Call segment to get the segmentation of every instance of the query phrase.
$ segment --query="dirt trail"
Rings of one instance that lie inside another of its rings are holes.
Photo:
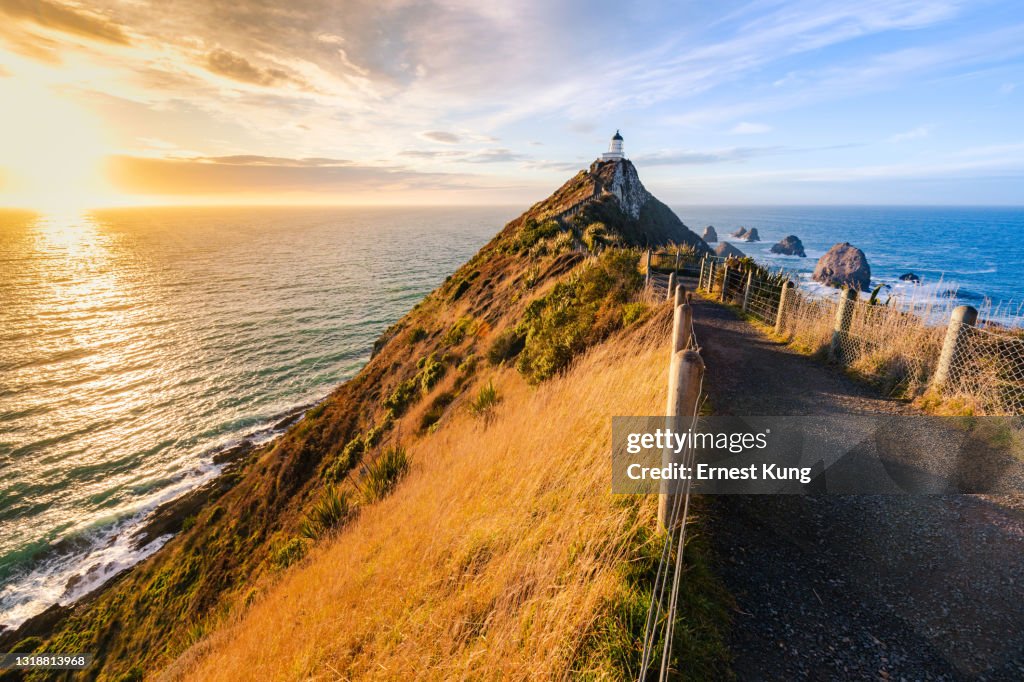
[[[971,496],[912,496],[721,497],[713,498],[708,529],[720,560],[720,573],[738,601],[733,634],[734,667],[740,680],[817,679],[1024,680],[1024,518],[1018,499]],[[795,415],[869,413],[913,413],[908,406],[882,398],[836,371],[773,342],[728,310],[711,302],[696,302],[695,328],[707,369],[706,386],[715,414],[754,415]]]

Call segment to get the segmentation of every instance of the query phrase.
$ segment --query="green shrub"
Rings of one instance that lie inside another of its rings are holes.
[[[445,334],[442,340],[443,344],[449,346],[457,345],[465,339],[467,335],[473,334],[476,330],[476,325],[474,320],[470,317],[463,317],[454,323]]]
[[[417,326],[410,330],[408,338],[409,344],[412,345],[421,341],[427,337],[427,332],[422,326]]]
[[[301,535],[312,540],[317,540],[345,524],[354,515],[355,507],[350,500],[348,491],[339,491],[332,486],[329,486],[301,523],[299,529]]]
[[[500,401],[500,397],[491,379],[488,384],[482,387],[475,398],[470,404],[470,408],[475,415],[479,416],[488,414]]]
[[[435,354],[432,354],[419,361],[418,365],[420,369],[418,376],[422,391],[426,393],[443,378],[446,372],[446,367],[442,362],[438,361]]]
[[[488,361],[493,365],[498,365],[517,356],[524,348],[526,339],[525,334],[516,329],[509,329],[502,333],[495,339],[487,353]]]
[[[367,467],[364,483],[364,492],[368,502],[382,499],[392,492],[398,481],[409,471],[409,461],[407,453],[403,447],[396,446],[387,449],[381,456]]]
[[[292,538],[276,548],[272,555],[272,562],[278,568],[282,569],[294,564],[301,560],[306,555],[307,546],[306,542],[300,538]]]
[[[543,381],[565,368],[574,357],[592,343],[601,339],[623,323],[620,308],[640,286],[642,280],[637,268],[637,255],[629,251],[611,249],[604,252],[597,261],[566,281],[558,284],[545,296],[536,300],[529,305],[519,329],[526,337],[525,346],[517,361],[517,369],[532,383]]]
[[[532,218],[528,218],[523,224],[518,232],[517,245],[520,250],[527,250],[542,240],[552,237],[562,231],[561,225],[556,220],[550,220],[540,223]]]
[[[623,304],[622,309],[622,318],[623,326],[626,327],[644,321],[650,317],[651,311],[650,307],[645,302],[632,302]]]
[[[415,377],[400,383],[394,390],[382,403],[383,407],[392,411],[394,415],[399,416],[405,412],[417,395],[417,391],[419,383]]]
[[[479,359],[475,354],[471,353],[457,366],[457,371],[463,374],[471,374],[475,371]]]
[[[587,226],[583,232],[582,240],[589,251],[594,252],[602,248],[614,245],[618,243],[618,236],[610,232],[604,223],[600,222],[594,222]]]

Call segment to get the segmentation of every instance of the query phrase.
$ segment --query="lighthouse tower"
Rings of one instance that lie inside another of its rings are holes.
[[[615,134],[612,138],[607,152],[601,155],[601,161],[620,160],[625,158],[623,150],[623,138],[617,129]]]

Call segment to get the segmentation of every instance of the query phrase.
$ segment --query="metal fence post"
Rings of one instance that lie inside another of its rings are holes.
[[[666,296],[666,300],[673,301],[675,294],[675,273],[674,271],[669,274],[668,285],[668,290]]]
[[[964,305],[956,308],[952,311],[937,366],[932,383],[933,388],[940,389],[945,385],[954,385],[958,382],[962,368],[955,365],[954,360],[963,349],[970,335],[969,328],[974,327],[977,321],[978,310],[971,306]]]
[[[704,369],[704,364],[697,352],[693,350],[682,350],[673,354],[670,366],[666,424],[669,429],[677,433],[685,431],[691,428],[697,408]],[[677,480],[662,480],[660,490],[658,512],[659,525],[664,528],[676,525],[681,519],[673,517],[675,509],[675,496],[681,493],[683,481]],[[674,464],[682,464],[686,454],[684,450],[677,454],[674,448],[667,448],[662,455],[662,467]]]
[[[853,288],[847,288],[840,297],[836,312],[835,323],[829,351],[829,359],[834,362],[842,359],[842,345],[844,338],[848,336],[855,306],[855,302],[858,297],[858,290]]]
[[[742,306],[742,311],[747,312],[749,305],[750,296],[753,283],[753,277],[754,273],[753,269],[749,269],[744,292]]]
[[[781,333],[784,322],[784,313],[788,298],[794,288],[794,284],[791,280],[787,280],[783,284],[781,288],[779,301],[774,329],[775,333]]]
[[[725,264],[723,272],[723,280],[721,292],[720,297],[721,302],[725,303],[727,301],[728,281],[730,270],[728,264]]]

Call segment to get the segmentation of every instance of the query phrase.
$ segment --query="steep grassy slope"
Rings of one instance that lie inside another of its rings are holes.
[[[90,672],[101,679],[134,679],[171,661],[225,617],[242,609],[317,543],[310,522],[327,518],[331,526],[347,519],[341,507],[360,506],[367,515],[375,502],[364,494],[376,466],[423,431],[443,427],[492,364],[517,367],[524,378],[534,384],[558,375],[582,352],[641,323],[648,311],[637,301],[639,252],[633,247],[676,241],[706,248],[681,222],[659,213],[661,204],[644,190],[632,167],[601,164],[576,176],[552,196],[507,225],[489,244],[382,336],[368,365],[272,445],[248,451],[236,466],[187,507],[165,513],[161,530],[178,533],[164,548],[96,596],[65,611],[58,609],[14,635],[0,636],[0,645],[15,651],[96,652],[98,661]],[[561,215],[583,198],[590,198],[573,216]]]
[[[610,493],[610,427],[612,414],[657,414],[664,401],[669,316],[665,304],[649,322],[602,344],[566,373],[534,389],[508,367],[483,374],[478,381],[496,386],[501,399],[488,416],[475,415],[467,400],[457,401],[445,427],[409,442],[414,469],[390,498],[364,511],[358,519],[192,649],[167,671],[167,679],[218,680],[340,678],[420,679],[635,678],[647,596],[661,540],[655,533],[656,500],[616,497]],[[694,551],[686,580],[678,659],[680,670],[703,679],[723,677],[723,595],[707,574],[700,551]]]

